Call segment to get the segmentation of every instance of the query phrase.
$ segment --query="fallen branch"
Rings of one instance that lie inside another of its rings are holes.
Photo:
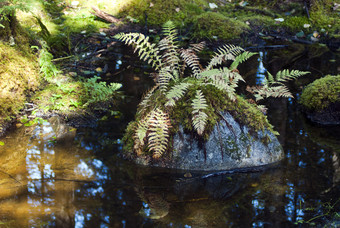
[[[94,6],[90,7],[92,8],[94,12],[89,12],[92,14],[108,22],[112,23],[116,23],[120,22],[120,20],[114,17],[114,16],[107,13]]]

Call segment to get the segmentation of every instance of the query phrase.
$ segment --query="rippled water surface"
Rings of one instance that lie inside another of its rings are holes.
[[[327,224],[340,225],[340,127],[319,127],[308,122],[299,111],[295,101],[276,100],[269,103],[269,118],[280,133],[279,139],[284,148],[286,156],[284,160],[275,166],[261,172],[247,173],[237,173],[206,178],[200,174],[139,167],[120,158],[121,138],[126,122],[114,118],[98,122],[97,127],[76,129],[66,125],[55,117],[40,125],[28,127],[19,126],[0,139],[6,144],[0,147],[0,226],[7,227],[283,227],[320,225]],[[317,50],[311,47],[299,46],[277,51],[261,51],[260,57],[244,68],[247,73],[246,77],[258,81],[265,70],[273,72],[284,67],[313,71],[312,77],[319,77],[328,73],[339,74],[339,56],[334,53]],[[128,118],[132,118],[128,111],[133,112],[139,96],[146,89],[144,83],[138,79],[144,75],[128,67],[124,68],[124,60],[118,59],[117,63],[124,71],[116,77],[116,81],[125,81],[128,86],[130,78],[136,85],[131,89],[126,89],[126,93],[130,95],[127,106],[120,111]],[[295,86],[297,92],[310,79],[302,78]]]

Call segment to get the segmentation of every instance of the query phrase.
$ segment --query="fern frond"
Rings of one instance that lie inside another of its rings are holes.
[[[285,70],[277,72],[276,77],[276,81],[279,82],[284,83],[282,82],[287,82],[287,81],[295,79],[299,77],[307,74],[311,72],[307,72],[296,70],[288,71],[290,70],[286,69]]]
[[[208,117],[206,113],[204,111],[208,106],[205,98],[201,90],[197,90],[196,93],[196,95],[192,102],[192,109],[193,107],[192,116],[192,120],[194,128],[200,136],[201,135],[202,135],[204,131],[207,121]]]
[[[247,60],[254,55],[258,53],[255,53],[246,51],[244,52],[243,52],[235,57],[235,59],[232,63],[229,68],[231,70],[237,69],[238,65],[243,62]]]
[[[176,101],[183,97],[186,91],[190,85],[193,85],[190,83],[183,82],[181,83],[176,85],[171,88],[166,95],[166,97],[168,100],[165,106],[174,106]]]
[[[146,136],[148,128],[148,122],[147,124],[148,117],[146,117],[139,122],[135,130],[135,133],[133,137],[134,139],[134,149],[138,156],[142,155],[144,146],[145,144]]]
[[[158,87],[158,85],[157,85],[152,88],[146,93],[145,94],[142,99],[138,106],[139,106],[139,112],[141,112],[145,110],[152,101],[151,98],[154,92]]]
[[[198,75],[201,71],[201,69],[198,56],[196,54],[193,50],[194,49],[182,49],[181,52],[181,56],[184,62],[184,64],[188,65],[191,69],[194,76],[197,77]]]
[[[196,52],[197,53],[201,52],[205,47],[206,43],[207,42],[203,41],[202,42],[195,44],[190,44],[192,50]]]
[[[161,68],[162,64],[161,56],[159,52],[159,48],[155,47],[156,45],[149,42],[148,43],[149,37],[145,37],[143,34],[137,33],[119,33],[113,37],[123,42],[128,45],[134,45],[135,50],[133,51],[138,51],[138,55],[141,60],[145,61],[157,70]]]
[[[244,50],[244,49],[238,46],[233,45],[229,44],[231,45],[225,45],[217,49],[217,50],[211,60],[206,69],[209,70],[213,68],[215,66],[219,65],[224,61],[231,60],[235,60],[235,56],[237,56],[241,54]]]
[[[288,98],[289,97],[293,97],[293,96],[287,87],[283,85],[277,86],[273,86],[269,87],[268,85],[263,85],[265,86],[248,87],[250,86],[247,87],[247,91],[253,94],[257,102],[263,99],[270,97],[278,98],[279,97],[284,97]]]
[[[269,72],[267,70],[267,78],[266,76],[267,80],[265,80],[266,84],[269,84],[267,83],[272,84],[275,82],[273,75]]]
[[[169,133],[169,129],[171,126],[170,119],[167,113],[166,113],[159,109],[154,109],[150,114],[150,116],[148,120],[148,132],[149,130],[148,138],[148,143],[149,151],[153,152],[153,158],[157,159],[161,157],[162,155],[166,150],[168,145]]]
[[[161,91],[164,92],[166,91],[168,85],[170,80],[174,79],[176,78],[172,75],[173,71],[172,71],[170,66],[166,66],[168,67],[162,67],[159,72],[158,79],[158,83]]]
[[[239,80],[240,81],[244,81],[244,80],[240,74],[236,71],[231,71],[226,67],[225,67],[221,69],[214,69],[206,71],[204,71],[199,74],[200,78],[204,79],[206,83],[212,85],[218,89],[227,93],[229,99],[234,100],[236,99],[236,95],[235,90],[238,85]]]
[[[180,59],[178,51],[178,47],[174,40],[171,40],[170,37],[164,37],[158,44],[159,50],[163,51],[162,58],[163,66],[169,66],[172,68],[170,69],[175,69],[179,68],[180,63]]]
[[[174,37],[176,38],[177,36],[177,31],[175,26],[173,22],[171,21],[167,21],[162,27],[162,31],[165,36]]]

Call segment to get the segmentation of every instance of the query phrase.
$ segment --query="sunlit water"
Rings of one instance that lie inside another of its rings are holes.
[[[262,172],[252,173],[240,173],[204,178],[198,173],[191,173],[192,177],[184,172],[139,167],[120,158],[121,138],[126,122],[115,119],[99,122],[96,128],[75,129],[62,123],[56,118],[37,126],[27,127],[22,126],[10,132],[5,138],[0,139],[6,144],[0,148],[0,226],[7,227],[287,227],[300,226],[307,227],[313,225],[321,226],[328,223],[339,224],[340,216],[340,134],[339,127],[317,127],[305,120],[298,109],[295,100],[285,101],[280,100],[268,104],[270,119],[280,133],[279,139],[284,148],[286,156],[282,162]],[[289,58],[285,56],[277,59],[276,52],[269,53],[265,51],[247,68],[255,70],[251,75],[257,75],[256,83],[260,82],[265,70],[273,71],[284,66],[306,68],[314,72],[337,73],[339,60],[328,61],[338,56],[328,52],[315,57],[305,50],[301,50]],[[137,81],[143,76],[130,69],[122,73]],[[138,103],[136,87],[130,93],[130,104]],[[113,68],[120,69],[124,64],[124,60],[120,55]],[[131,114],[122,108],[123,114],[131,119]],[[144,85],[139,84],[139,93],[145,90]],[[319,68],[321,59],[325,64]]]

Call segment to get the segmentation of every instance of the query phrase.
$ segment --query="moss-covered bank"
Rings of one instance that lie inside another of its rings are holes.
[[[299,38],[315,41],[332,37],[340,37],[340,26],[339,9],[337,1],[331,0],[313,1],[309,4],[305,5],[302,1],[294,1],[296,0],[284,1],[279,0],[273,1],[234,1],[197,0],[193,1],[175,0],[166,1],[154,0],[140,1],[142,0],[136,0],[128,3],[124,6],[118,15],[122,18],[127,18],[144,25],[153,26],[160,26],[168,20],[172,20],[176,25],[184,31],[183,35],[189,35],[190,38],[201,39],[219,39],[224,41],[228,41],[240,38],[242,34],[246,36],[262,34],[268,32],[273,32],[283,34],[287,33],[291,35],[298,34]]]
[[[4,130],[4,124],[14,118],[24,106],[25,101],[27,96],[37,89],[40,83],[39,69],[38,66],[36,56],[26,51],[20,46],[12,47],[0,41],[0,115],[0,136]]]

